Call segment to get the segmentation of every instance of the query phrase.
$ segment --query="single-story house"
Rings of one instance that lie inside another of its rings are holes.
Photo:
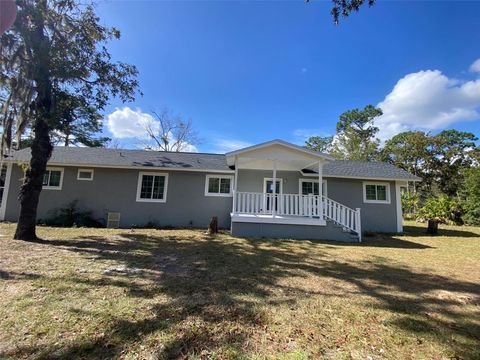
[[[276,237],[306,239],[326,239],[344,241],[361,241],[362,231],[385,232],[402,232],[401,187],[420,179],[388,163],[361,161],[339,161],[326,154],[312,151],[278,139],[224,154],[217,154],[72,147],[55,147],[46,172],[38,210],[38,219],[47,219],[56,209],[63,208],[73,201],[77,201],[79,206],[92,212],[93,216],[107,226],[131,227],[153,223],[159,226],[186,227],[206,227],[213,216],[218,217],[218,226],[231,229],[233,235],[253,237]],[[1,175],[0,192],[0,220],[17,221],[19,214],[18,196],[24,173],[24,166],[30,159],[30,148],[13,153],[4,159]]]

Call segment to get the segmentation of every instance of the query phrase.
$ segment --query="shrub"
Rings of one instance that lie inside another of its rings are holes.
[[[401,195],[401,199],[402,209],[404,214],[406,218],[415,218],[418,210],[419,200],[419,196],[417,193],[403,192]]]
[[[458,202],[444,195],[436,197],[431,197],[426,200],[423,207],[420,209],[419,214],[422,217],[428,220],[433,220],[442,223],[446,223],[450,220],[454,218],[457,211],[459,207]]]
[[[453,221],[459,222],[461,211],[460,207],[458,202],[444,195],[440,195],[442,196],[428,198],[425,202],[424,206],[419,211],[420,216],[428,220],[428,224],[427,233],[432,234],[436,234],[438,230],[438,223],[446,223],[450,220],[455,220]]]
[[[75,226],[82,227],[106,227],[101,222],[97,220],[92,217],[92,211],[84,210],[78,208],[78,201],[74,200],[63,208],[59,208],[52,211],[53,215],[42,222],[46,225],[50,226],[67,227],[71,227]]]

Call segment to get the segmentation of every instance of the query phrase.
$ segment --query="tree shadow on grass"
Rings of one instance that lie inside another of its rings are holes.
[[[480,237],[480,234],[468,230],[468,227],[463,227],[464,230],[443,228],[440,226],[438,230],[438,234],[433,236],[434,237],[444,236],[449,237],[476,238]],[[427,225],[422,224],[420,225],[407,225],[403,227],[404,233],[410,237],[425,237],[432,236],[426,233],[427,228],[426,227]]]
[[[330,246],[363,247],[389,248],[404,249],[428,249],[434,247],[417,242],[403,239],[398,235],[394,234],[377,234],[379,235],[368,236],[364,236],[361,243],[355,242],[339,242],[332,245],[332,241],[313,241],[316,243],[325,244],[325,246]]]
[[[400,316],[390,325],[417,335],[436,333],[436,340],[449,347],[456,356],[472,359],[479,355],[478,349],[466,346],[473,341],[479,341],[480,329],[473,312],[465,313],[458,310],[463,301],[479,304],[480,288],[478,284],[456,281],[452,279],[427,273],[421,273],[393,264],[382,258],[374,258],[350,263],[340,262],[321,249],[327,246],[346,246],[338,243],[302,243],[292,252],[291,241],[232,238],[222,235],[215,239],[191,231],[191,235],[175,235],[175,231],[150,234],[124,232],[112,238],[99,236],[65,240],[49,240],[45,246],[57,246],[93,258],[112,261],[129,269],[140,269],[137,274],[102,274],[99,280],[79,275],[65,280],[98,287],[107,286],[123,287],[131,297],[151,299],[161,296],[163,300],[155,301],[150,308],[151,317],[138,319],[116,318],[105,331],[103,336],[77,342],[69,347],[60,348],[53,346],[40,349],[29,347],[19,349],[17,354],[35,353],[48,358],[117,358],[123,350],[135,345],[141,339],[160,332],[169,332],[175,334],[158,341],[156,351],[158,358],[183,358],[199,354],[205,357],[214,353],[219,357],[240,356],[252,339],[269,321],[259,305],[279,306],[286,303],[294,308],[300,299],[313,296],[338,296],[343,294],[308,292],[290,282],[286,285],[281,281],[289,278],[310,276],[349,284],[358,294],[370,297],[373,301],[366,305],[389,311]],[[72,309],[80,316],[88,314],[84,310]],[[457,296],[438,296],[439,291]],[[431,314],[442,314],[440,319]]]
[[[18,272],[6,271],[0,270],[0,279],[5,280],[29,280],[41,278],[41,275],[27,272]]]

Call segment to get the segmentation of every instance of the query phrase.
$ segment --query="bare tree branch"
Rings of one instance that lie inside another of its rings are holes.
[[[160,112],[152,111],[154,118],[153,120],[144,124],[145,131],[151,143],[143,145],[146,149],[151,150],[177,152],[185,151],[191,146],[198,144],[198,139],[191,119],[184,120],[182,116],[173,114],[169,109],[164,109]]]

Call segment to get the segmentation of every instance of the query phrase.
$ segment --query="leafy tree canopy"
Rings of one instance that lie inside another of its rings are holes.
[[[431,170],[435,176],[441,191],[450,196],[455,196],[459,190],[463,181],[462,170],[471,166],[474,161],[474,156],[477,150],[475,142],[479,139],[473,133],[460,131],[452,129],[453,130],[445,130],[433,137],[433,150],[435,158]]]
[[[20,212],[15,239],[35,240],[36,211],[46,165],[52,151],[52,137],[69,129],[73,136],[76,121],[86,121],[94,126],[97,118],[96,111],[102,111],[111,97],[118,97],[124,101],[133,101],[138,84],[136,78],[137,70],[134,66],[120,62],[114,62],[106,46],[107,41],[120,38],[120,31],[102,25],[91,3],[71,0],[17,0],[18,11],[16,20],[12,28],[1,37],[0,56],[0,95],[5,101],[2,110],[4,129],[13,129],[14,120],[18,138],[27,125],[31,126],[33,132],[31,160],[20,193]],[[12,137],[5,132],[6,146],[9,148],[8,139]]]
[[[333,136],[322,137],[318,136],[311,136],[305,143],[305,147],[308,149],[320,152],[328,153],[332,144],[333,140]]]
[[[337,123],[336,128],[337,133],[333,141],[330,154],[339,159],[354,160],[375,160],[378,154],[379,140],[375,137],[379,130],[374,124],[374,120],[383,114],[381,109],[376,108],[372,105],[367,105],[363,110],[355,109],[347,111],[341,114]]]
[[[69,93],[65,91],[59,91],[54,94],[56,105],[54,111],[54,130],[51,135],[52,141],[55,145],[71,146],[72,145],[81,145],[89,147],[103,147],[111,138],[95,136],[102,130],[102,116],[97,109],[89,104],[84,97]]]
[[[464,219],[468,224],[475,225],[480,225],[480,167],[473,167],[475,168],[466,169],[464,172],[464,182],[462,185],[460,193],[461,195],[463,208],[465,212]]]

